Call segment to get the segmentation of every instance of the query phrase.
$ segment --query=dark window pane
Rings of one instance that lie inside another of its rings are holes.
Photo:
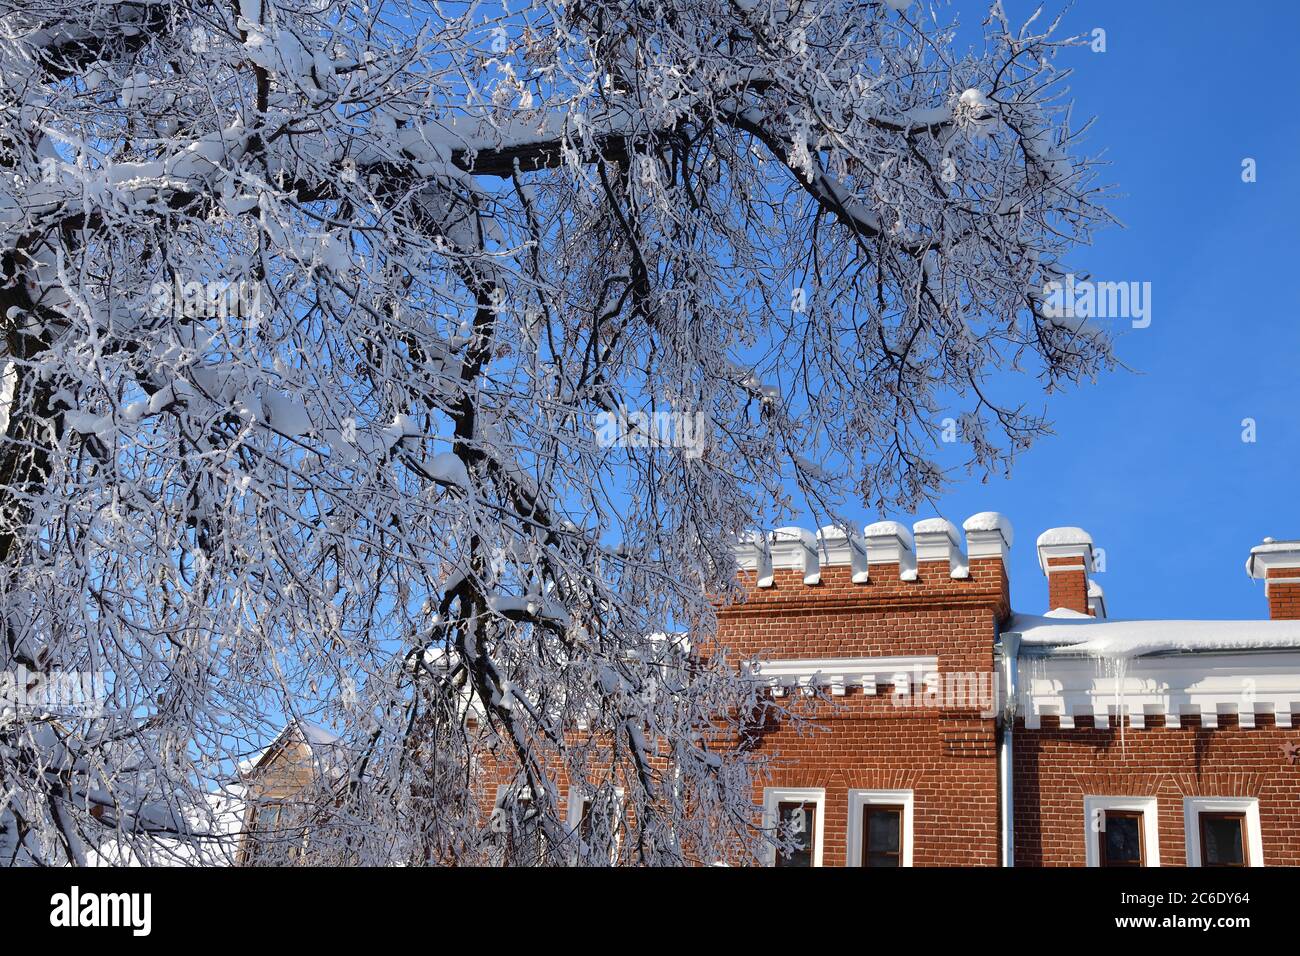
[[[1105,817],[1106,829],[1101,835],[1103,853],[1101,862],[1106,866],[1139,866],[1143,864],[1142,853],[1141,814],[1108,812]]]
[[[903,808],[898,806],[866,805],[863,809],[863,826],[862,865],[868,867],[901,867],[903,833],[902,828]]]
[[[1245,866],[1243,818],[1239,815],[1219,815],[1201,814],[1202,838],[1202,863],[1207,866]]]
[[[515,825],[512,835],[511,848],[516,865],[535,865],[541,862],[543,847],[539,813],[533,808],[531,798],[519,797],[514,808],[515,818]]]
[[[901,839],[901,812],[893,808],[867,807],[867,845],[868,853],[899,853]]]
[[[815,839],[815,827],[816,803],[783,802],[778,805],[778,817],[782,835],[791,837],[796,847],[791,852],[778,852],[775,866],[786,867],[811,867],[813,863],[813,855]]]

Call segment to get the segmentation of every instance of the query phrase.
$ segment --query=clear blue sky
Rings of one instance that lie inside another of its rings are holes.
[[[1099,279],[1152,282],[1151,327],[1123,332],[1117,352],[1133,371],[1117,370],[1090,386],[1054,396],[1048,407],[1057,431],[1020,458],[1010,479],[965,479],[940,502],[942,514],[957,522],[977,510],[1002,510],[1015,524],[1011,594],[1017,611],[1045,610],[1046,587],[1034,556],[1034,538],[1047,527],[1083,526],[1106,551],[1107,571],[1099,575],[1112,617],[1259,618],[1268,615],[1263,589],[1243,574],[1248,549],[1265,536],[1300,537],[1300,404],[1296,400],[1300,331],[1300,80],[1296,73],[1300,3],[1241,0],[1229,5],[1201,0],[1085,0],[1065,14],[1069,33],[1105,28],[1107,51],[1069,50],[1060,63],[1072,65],[1076,119],[1096,115],[1090,146],[1105,151],[1121,197],[1111,206],[1126,227],[1107,229],[1075,261]],[[970,26],[981,20],[987,4],[957,0],[953,7]],[[1258,182],[1242,183],[1241,162],[1247,156],[1258,161]],[[1257,422],[1257,442],[1243,443],[1241,421],[1248,416]],[[1013,21],[1033,4],[1005,0]]]

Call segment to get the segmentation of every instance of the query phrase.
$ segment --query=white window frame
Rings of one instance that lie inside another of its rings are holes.
[[[799,802],[817,804],[814,826],[814,842],[812,863],[813,867],[821,867],[823,863],[825,808],[825,788],[764,788],[764,802],[763,825],[767,831],[774,832],[779,822],[778,808],[781,802]],[[769,844],[765,850],[767,866],[776,866],[776,845]]]
[[[566,795],[565,820],[566,829],[571,835],[576,834],[581,823],[581,815],[583,804],[594,797],[594,791],[584,788],[569,786]],[[615,787],[616,811],[621,814],[623,809],[624,799],[624,791],[622,787]],[[611,852],[616,855],[620,839],[616,834],[615,844]]]
[[[1258,797],[1184,797],[1184,822],[1187,862],[1188,867],[1201,867],[1201,837],[1199,817],[1201,813],[1242,813],[1245,817],[1246,832],[1244,836],[1250,867],[1261,867],[1265,865],[1259,814]]]
[[[493,806],[494,811],[503,807],[505,798],[513,785],[508,784],[498,784],[495,793]],[[517,788],[518,795],[525,796],[531,803],[532,796],[530,787],[526,785]]]
[[[1158,812],[1158,801],[1156,797],[1124,796],[1084,796],[1084,807],[1085,858],[1087,867],[1100,867],[1100,852],[1099,847],[1100,831],[1094,827],[1094,819],[1104,818],[1104,812],[1110,810],[1142,813],[1144,867],[1160,867]]]
[[[508,784],[498,784],[495,794],[492,815],[494,817],[504,809],[505,798],[513,785]],[[518,794],[525,797],[531,804],[532,800],[531,787],[525,785],[516,789]],[[490,824],[494,821],[489,820]]]
[[[863,839],[862,826],[863,811],[866,806],[877,805],[903,806],[901,839],[903,844],[899,863],[903,867],[913,867],[914,795],[913,790],[848,790],[847,867],[862,867],[861,851]]]

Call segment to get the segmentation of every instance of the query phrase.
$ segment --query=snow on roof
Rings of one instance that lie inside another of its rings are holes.
[[[963,529],[967,532],[980,532],[999,531],[1009,547],[1015,543],[1013,530],[1010,520],[1000,513],[991,511],[985,511],[970,516],[963,524]]]
[[[269,745],[258,751],[238,764],[238,770],[241,777],[257,769],[263,762],[265,758],[296,731],[301,740],[312,749],[331,750],[341,743],[341,738],[330,731],[298,719],[291,719]]]
[[[305,741],[312,746],[328,746],[338,743],[340,738],[331,732],[318,726],[299,721],[297,725]]]
[[[1250,621],[1102,620],[1064,609],[1058,609],[1045,616],[1015,614],[1005,630],[1019,635],[1021,648],[1068,648],[1073,653],[1110,658],[1179,653],[1234,652],[1257,650],[1300,650],[1300,621],[1270,620]]]
[[[1252,548],[1246,563],[1246,573],[1253,578],[1263,578],[1267,571],[1267,560],[1264,567],[1258,574],[1255,569],[1256,559],[1262,555],[1296,553],[1300,553],[1300,540],[1276,540],[1267,536],[1262,543]]]
[[[1087,531],[1077,527],[1060,527],[1046,530],[1037,538],[1037,547],[1061,545],[1093,545],[1093,540]]]
[[[822,540],[844,540],[850,538],[850,533],[848,529],[837,525],[826,525],[818,528],[815,535]]]
[[[940,533],[945,534],[953,541],[959,540],[956,526],[950,520],[940,517],[932,517],[915,522],[912,529],[914,534],[918,535],[923,534]]]
[[[270,749],[270,746],[259,749],[248,757],[242,760],[237,763],[237,778],[242,778],[254,770],[260,763]]]
[[[203,804],[186,808],[184,815],[192,830],[186,838],[158,836],[147,842],[147,856],[143,859],[129,841],[111,835],[96,846],[87,849],[86,865],[91,867],[190,866],[231,866],[236,862],[246,806],[246,791],[242,785],[227,784],[203,796]]]
[[[1096,618],[1092,615],[1087,613],[1078,611],[1070,608],[1058,607],[1047,612],[1044,616],[1048,618],[1067,619],[1078,619],[1095,622]]]
[[[1300,550],[1300,540],[1296,539],[1284,540],[1277,540],[1270,538],[1266,538],[1263,543],[1255,546],[1250,550],[1252,554],[1276,552],[1287,552]]]
[[[913,544],[912,533],[906,526],[898,522],[890,520],[884,520],[867,525],[864,531],[864,536],[868,538],[875,537],[896,537],[906,542],[910,551]]]

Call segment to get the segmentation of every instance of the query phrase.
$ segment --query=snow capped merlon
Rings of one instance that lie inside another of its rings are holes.
[[[861,535],[837,526],[824,526],[818,530],[817,535],[820,545],[822,563],[828,565],[837,565],[850,564],[852,569],[852,582],[857,584],[866,582],[869,578],[869,572],[866,542]]]
[[[1059,527],[1046,530],[1036,540],[1039,565],[1045,574],[1061,571],[1078,571],[1091,572],[1093,568],[1093,540],[1089,533],[1079,527]],[[1077,563],[1051,563],[1049,559],[1068,558],[1078,559]]]
[[[796,527],[784,527],[773,532],[773,556],[774,566],[794,567],[804,572],[804,585],[815,585],[820,583],[820,559],[817,536],[811,531]],[[776,565],[778,548],[787,563]]]
[[[967,551],[969,558],[996,558],[1005,560],[1014,540],[1014,533],[1010,520],[998,512],[986,511],[971,516],[963,524],[967,540]]]
[[[1265,538],[1263,542],[1252,549],[1246,563],[1246,573],[1254,579],[1264,580],[1270,618],[1277,620],[1292,620],[1300,618],[1300,541]]]
[[[950,576],[954,578],[965,578],[970,575],[965,555],[962,550],[956,526],[946,519],[939,517],[919,520],[913,526],[916,557],[917,561],[947,561],[950,567]]]
[[[863,533],[867,543],[868,564],[898,564],[900,572],[900,580],[916,580],[916,558],[911,531],[901,523],[889,520],[882,520],[866,526]]]
[[[912,529],[914,536],[942,534],[947,536],[953,543],[957,543],[957,527],[942,516],[920,520],[914,523]]]
[[[913,540],[911,531],[904,525],[898,522],[890,520],[883,520],[867,525],[864,529],[863,535],[869,542],[874,538],[895,538],[910,551],[913,547]],[[873,559],[873,563],[879,563],[885,559]]]
[[[991,511],[984,511],[971,516],[963,523],[963,528],[968,534],[972,532],[982,533],[999,532],[1009,548],[1014,544],[1014,532],[1010,520],[1000,513]]]

